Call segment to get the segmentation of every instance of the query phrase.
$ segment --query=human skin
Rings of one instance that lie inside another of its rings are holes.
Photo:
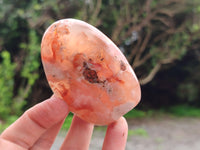
[[[16,121],[5,130],[0,136],[0,149],[11,150],[46,150],[50,149],[63,123],[69,112],[68,106],[65,101],[54,96],[36,105],[28,110]],[[93,131],[94,125],[90,123],[84,121],[76,116],[74,116],[71,126],[60,149],[61,150],[71,149],[76,150],[88,150],[90,141]],[[114,122],[108,125],[107,131],[105,137],[103,145],[103,150],[124,150],[126,143],[128,130],[128,126],[126,120],[122,117]]]

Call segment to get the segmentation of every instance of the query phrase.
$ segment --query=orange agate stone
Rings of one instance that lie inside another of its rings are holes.
[[[106,125],[118,119],[137,105],[140,100],[141,95],[140,86],[134,72],[124,56],[115,44],[99,30],[83,21],[72,19],[63,19],[65,20],[60,20],[52,24],[46,31],[43,37],[41,47],[41,56],[44,68],[49,84],[55,95],[66,101],[69,106],[69,110],[84,120],[99,125]]]

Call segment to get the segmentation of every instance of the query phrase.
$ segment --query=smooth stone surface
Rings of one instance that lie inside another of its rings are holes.
[[[124,56],[115,44],[101,32],[94,27],[82,21],[73,19],[63,19],[52,24],[46,31],[43,37],[41,47],[41,55],[43,64],[47,79],[51,88],[56,95],[66,101],[69,106],[70,110],[84,120],[99,125],[106,125],[116,120],[136,106],[140,100],[141,95],[140,86],[136,76],[131,67]]]

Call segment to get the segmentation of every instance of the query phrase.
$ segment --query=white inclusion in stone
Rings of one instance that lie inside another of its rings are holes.
[[[81,71],[82,67],[80,66],[78,66],[77,69],[79,71]]]
[[[80,82],[85,79],[84,78],[83,76],[80,76],[75,79],[79,82]]]
[[[134,103],[132,102],[128,102],[123,104],[122,104],[113,108],[112,117],[114,120],[120,119],[118,118],[122,116],[125,114],[132,109],[133,109],[134,105]]]
[[[52,63],[44,62],[46,63],[43,63],[47,77],[49,75],[55,76],[56,79],[64,79],[65,77],[63,74],[62,70],[59,68],[59,65]]]
[[[90,104],[92,103],[90,102],[92,102],[94,98],[92,96],[81,94],[77,94],[76,96],[75,94],[75,98],[74,96],[75,100],[73,104],[75,107],[80,107],[86,105],[86,106]],[[78,91],[77,93],[79,93]]]
[[[131,96],[134,97],[135,95],[135,91],[133,89],[131,92]]]

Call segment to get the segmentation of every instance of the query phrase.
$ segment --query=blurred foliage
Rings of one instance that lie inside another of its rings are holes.
[[[63,124],[61,129],[66,130],[68,130],[70,128],[73,117],[73,114],[71,113],[69,113]]]
[[[193,105],[193,107],[186,105],[180,105],[176,106],[173,106],[168,109],[168,110],[166,111],[174,116],[183,117],[198,117],[199,119],[200,115],[200,109],[198,107],[194,107]]]
[[[163,107],[159,109],[154,109],[142,110],[134,109],[129,112],[125,115],[124,116],[127,120],[129,119],[138,118],[136,119],[147,118],[162,118],[167,116],[170,117],[187,117],[200,118],[200,111],[199,107],[191,106],[190,106],[186,104],[181,104],[183,105],[176,105],[163,108]]]
[[[124,115],[124,117],[128,119],[131,118],[141,118],[149,116],[151,113],[151,111],[149,111],[145,112],[141,110],[134,109],[132,110],[131,111]]]
[[[182,99],[187,99],[189,101],[196,101],[194,100],[198,99],[198,94],[199,90],[196,84],[192,83],[183,83],[178,86],[177,95]]]
[[[39,69],[40,63],[39,59],[40,49],[40,41],[39,41],[37,36],[35,32],[36,31],[31,30],[29,34],[28,33],[29,38],[29,42],[27,43],[21,43],[20,46],[21,50],[23,50],[25,56],[23,59],[23,65],[20,72],[21,77],[25,79],[24,81],[25,81],[21,87],[22,87],[19,92],[20,92],[20,95],[23,95],[23,98],[27,98],[29,94],[31,87],[32,86],[33,86],[36,80],[39,76],[38,67]],[[24,92],[24,87],[26,87],[25,91]]]
[[[175,95],[175,99],[168,99],[166,104],[175,103],[200,104],[199,98],[200,96],[200,80],[199,76],[200,72],[199,66],[200,56],[200,5],[198,0],[191,1],[183,0],[165,0],[161,1],[155,0],[94,0],[46,0],[32,0],[28,1],[24,0],[0,0],[0,96],[0,120],[5,120],[10,115],[14,116],[18,115],[26,108],[36,103],[43,98],[38,91],[38,87],[43,88],[42,95],[51,95],[44,87],[48,87],[46,80],[45,80],[40,58],[40,41],[45,30],[50,24],[59,19],[68,18],[75,18],[83,20],[95,26],[101,30],[117,44],[125,55],[139,78],[140,82],[144,85],[143,98],[146,98],[147,104],[152,102],[148,95],[159,95],[154,101],[156,105],[161,105],[161,93],[157,92],[161,85],[165,85],[166,89],[165,93]],[[171,69],[175,66],[185,75],[175,75]],[[137,116],[145,116],[144,112],[136,111]],[[164,72],[164,76],[158,72]],[[158,80],[161,76],[164,80]]]
[[[2,63],[0,65],[0,90],[1,88],[0,97],[0,108],[1,106],[0,113],[0,119],[5,119],[11,113],[12,113],[13,104],[12,101],[13,96],[14,78],[14,71],[16,67],[16,64],[11,63],[10,53],[7,51],[3,51],[0,56],[2,57]]]
[[[18,119],[19,116],[14,115],[10,115],[12,116],[7,116],[9,117],[5,118],[4,122],[0,122],[0,133],[3,131],[14,122]]]

